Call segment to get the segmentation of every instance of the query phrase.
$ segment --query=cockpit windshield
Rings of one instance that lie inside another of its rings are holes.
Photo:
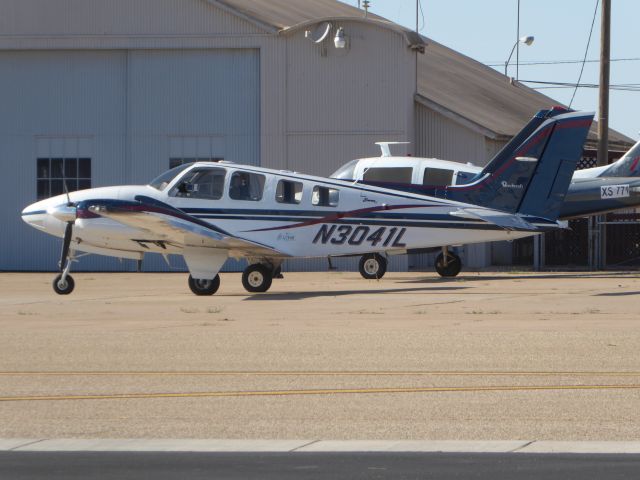
[[[149,184],[150,186],[159,190],[162,191],[169,185],[176,176],[189,167],[191,167],[194,163],[186,163],[179,166],[173,168],[165,172],[153,180]]]
[[[357,159],[349,162],[345,164],[337,170],[332,174],[331,173],[330,178],[345,180],[355,180],[355,169],[359,160]]]

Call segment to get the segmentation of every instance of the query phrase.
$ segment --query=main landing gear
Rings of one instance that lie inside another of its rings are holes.
[[[242,275],[242,284],[247,291],[251,293],[263,293],[269,290],[273,281],[274,269],[262,264],[258,263],[249,265],[244,271]]]
[[[443,277],[456,277],[460,272],[463,265],[459,256],[449,251],[446,246],[442,248],[442,252],[436,257],[435,268],[438,274]]]
[[[245,289],[251,293],[263,293],[268,291],[272,284],[273,279],[278,278],[282,278],[280,265],[274,265],[263,263],[251,263],[244,271],[242,275],[242,283]],[[188,283],[190,289],[195,295],[202,296],[214,295],[218,291],[220,284],[220,276],[216,275],[213,279],[196,279],[191,275],[189,275]]]
[[[362,277],[366,279],[380,279],[385,275],[387,268],[387,260],[382,255],[375,253],[367,254],[362,256],[359,262],[359,271]]]

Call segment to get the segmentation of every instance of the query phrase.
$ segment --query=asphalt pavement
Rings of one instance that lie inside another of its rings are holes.
[[[560,480],[574,479],[587,480],[637,479],[640,471],[640,455],[623,455],[513,454],[415,453],[197,453],[63,452],[0,452],[0,478],[7,480],[64,479],[103,480],[137,478],[147,478],[157,480],[180,479],[243,479],[279,480],[296,479],[434,479],[442,480],[467,478],[493,480],[533,479]]]

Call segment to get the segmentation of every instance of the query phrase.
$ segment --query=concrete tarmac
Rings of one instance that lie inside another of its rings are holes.
[[[356,273],[286,273],[267,294],[249,296],[242,288],[239,274],[222,274],[222,287],[214,297],[194,297],[187,288],[185,274],[75,274],[76,292],[64,298],[51,292],[52,274],[0,274],[0,438],[177,438],[334,439],[593,440],[636,440],[640,439],[640,317],[638,310],[640,278],[635,274],[613,272],[538,274],[516,273],[465,273],[453,281],[422,273],[390,273],[380,281],[365,281]]]

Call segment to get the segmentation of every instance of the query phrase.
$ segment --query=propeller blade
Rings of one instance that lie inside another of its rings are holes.
[[[70,196],[66,180],[66,176],[65,178],[64,173],[63,171],[63,184],[64,190],[66,194],[67,198],[67,206],[72,206],[73,204],[70,199]]]
[[[60,272],[64,271],[66,264],[73,232],[73,222],[68,222],[66,226],[63,241],[60,263]]]

